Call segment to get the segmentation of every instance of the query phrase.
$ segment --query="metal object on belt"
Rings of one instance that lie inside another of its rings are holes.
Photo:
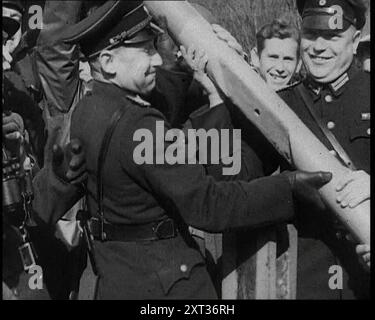
[[[22,176],[20,172],[19,158],[13,158],[5,161],[3,158],[3,175],[2,179],[3,187],[3,209],[10,212],[16,212],[20,208],[22,208],[23,202],[21,183]]]
[[[80,223],[80,225],[83,231],[84,238],[87,248],[87,250],[89,258],[92,268],[94,274],[97,275],[99,274],[95,257],[95,254],[93,242],[93,238],[91,230],[90,230],[88,222],[90,218],[90,215],[88,211],[83,210],[79,210],[77,214],[77,219]]]
[[[19,230],[21,236],[22,242],[22,243],[18,248],[24,269],[27,273],[32,267],[36,266],[37,253],[36,252],[34,248],[32,243],[29,240],[28,234],[26,229],[22,226]]]

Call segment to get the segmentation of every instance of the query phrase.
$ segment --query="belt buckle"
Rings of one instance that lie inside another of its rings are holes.
[[[155,234],[160,240],[164,239],[168,239],[173,238],[176,236],[176,233],[174,225],[174,221],[170,219],[166,220],[164,220],[157,223],[152,229]]]
[[[98,241],[105,242],[107,239],[107,235],[104,229],[104,222],[102,225],[102,220],[95,217],[96,218],[90,218],[87,222],[88,230],[91,234],[95,240],[100,240]]]

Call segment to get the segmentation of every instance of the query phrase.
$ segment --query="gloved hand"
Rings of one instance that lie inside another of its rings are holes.
[[[85,154],[81,143],[78,139],[74,139],[68,144],[67,144],[64,150],[59,146],[55,144],[53,147],[53,155],[52,164],[54,173],[61,179],[66,182],[70,183],[74,185],[78,185],[84,183],[87,178],[87,174]]]
[[[332,177],[332,173],[326,172],[314,172],[296,171],[291,172],[284,172],[283,174],[288,178],[294,197],[305,202],[313,204],[320,210],[324,210],[325,206],[318,191],[324,185],[331,181]]]

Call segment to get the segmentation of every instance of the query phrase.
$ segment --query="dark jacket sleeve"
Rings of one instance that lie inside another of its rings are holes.
[[[44,166],[35,176],[33,180],[34,194],[34,198],[32,203],[33,215],[34,220],[39,224],[44,225],[53,226],[68,210],[72,208],[83,195],[83,193],[81,189],[73,185],[67,183],[59,179],[53,172],[51,166]]]
[[[227,146],[229,153],[227,156],[220,157],[220,164],[215,164],[210,162],[205,166],[207,174],[215,178],[215,180],[219,181],[242,180],[247,181],[264,176],[263,169],[261,161],[257,155],[249,146],[242,137],[242,129],[237,129],[237,133],[241,135],[233,135],[234,129],[231,117],[226,105],[224,103],[213,108],[204,107],[191,114],[187,126],[188,128],[190,123],[190,127],[197,129],[201,128],[207,130],[207,131],[213,128],[220,131],[223,130],[229,130],[229,137],[228,141],[220,141]],[[238,173],[234,175],[223,175],[223,169],[233,165],[234,159],[240,159],[240,169]],[[211,159],[210,154],[207,158]],[[238,139],[236,144],[234,143],[237,139]]]
[[[146,128],[151,131],[154,138],[156,133],[155,125],[156,121],[165,121],[165,132],[171,128],[161,113],[152,108],[148,108],[130,115],[131,121],[127,121],[128,125],[124,126],[121,144],[121,160],[124,170],[146,190],[156,195],[161,204],[170,212],[175,212],[189,225],[208,232],[222,232],[231,228],[246,227],[258,227],[290,219],[293,214],[293,205],[292,194],[289,183],[284,176],[276,176],[257,179],[250,182],[235,181],[231,182],[216,182],[213,177],[208,177],[203,166],[196,164],[148,164],[138,165],[134,162],[133,153],[138,144],[131,139],[137,128]],[[165,148],[160,151],[153,139],[153,155],[155,160],[159,152],[164,158],[165,150],[171,145],[165,142]]]
[[[82,5],[82,1],[46,1],[43,16],[43,28],[40,33],[37,44],[36,51],[36,62],[48,109],[52,116],[61,113],[67,113],[70,109],[75,104],[80,92],[79,69],[79,50],[77,45],[65,44],[59,37],[66,26],[73,24],[79,21]]]

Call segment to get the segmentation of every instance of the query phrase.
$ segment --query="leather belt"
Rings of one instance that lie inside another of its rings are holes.
[[[168,239],[176,237],[178,229],[175,223],[172,219],[167,219],[163,220],[140,225],[129,225],[113,224],[103,223],[104,239],[102,239],[102,224],[100,220],[92,217],[89,222],[91,232],[95,240],[104,241],[118,241],[123,242],[146,241],[154,241]]]

